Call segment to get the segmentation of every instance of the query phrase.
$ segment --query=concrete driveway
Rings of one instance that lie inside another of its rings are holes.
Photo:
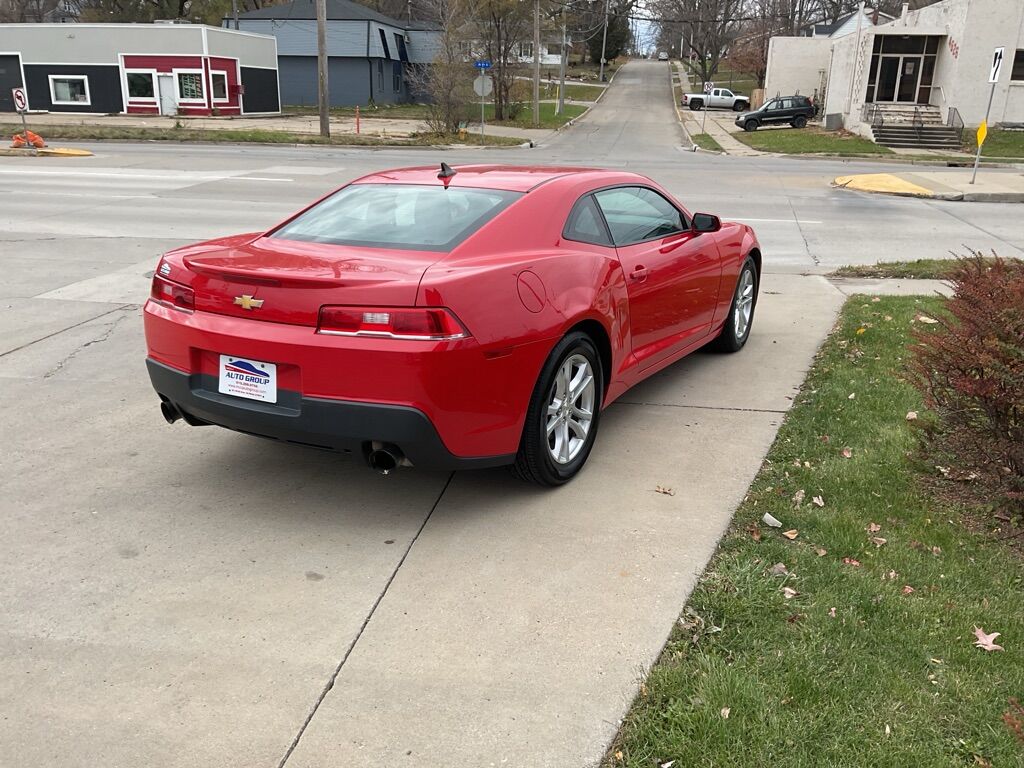
[[[369,152],[306,148],[95,145],[96,157],[82,160],[0,160],[0,387],[2,447],[0,514],[0,679],[2,763],[23,766],[465,766],[580,766],[596,764],[755,472],[844,296],[818,274],[839,263],[941,255],[962,242],[1019,256],[1024,233],[994,205],[974,204],[969,223],[955,204],[836,195],[827,185],[840,164],[695,156],[681,152],[664,63],[628,64],[594,114],[541,149],[500,153]],[[164,425],[145,375],[139,310],[157,254],[174,245],[227,232],[265,228],[306,201],[367,169],[442,160],[588,164],[634,168],[665,183],[693,207],[753,222],[765,245],[766,267],[752,340],[739,356],[699,354],[650,379],[608,410],[588,469],[570,486],[545,492],[518,483],[501,470],[451,475],[409,471],[382,478],[351,461],[218,430]]]

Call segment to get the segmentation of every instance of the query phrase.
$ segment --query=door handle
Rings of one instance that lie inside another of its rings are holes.
[[[630,278],[637,281],[643,281],[649,276],[649,270],[642,265],[638,265],[630,272]]]

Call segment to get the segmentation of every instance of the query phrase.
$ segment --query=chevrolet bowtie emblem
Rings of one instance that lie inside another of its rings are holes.
[[[250,295],[243,295],[234,298],[234,304],[240,306],[246,310],[258,309],[263,306],[264,300],[260,299],[256,299]]]

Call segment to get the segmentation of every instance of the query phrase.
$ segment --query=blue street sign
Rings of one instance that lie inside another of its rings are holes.
[[[479,69],[483,70],[488,69],[492,67],[491,61],[487,60],[479,60],[475,62],[474,66]]]

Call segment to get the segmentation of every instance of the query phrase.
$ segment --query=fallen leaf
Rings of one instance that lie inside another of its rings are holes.
[[[890,727],[887,723],[885,726],[885,732],[886,736],[887,736],[891,735],[891,731]]]
[[[787,622],[792,624],[797,622],[805,618],[805,615],[800,613],[796,613],[788,616],[787,618]]]
[[[822,441],[822,442],[826,444],[830,442],[830,438],[829,435],[823,435],[818,438]]]
[[[760,529],[756,522],[750,524],[747,529],[751,536],[752,540],[756,542],[760,542],[761,538],[761,534]]]
[[[889,580],[894,580],[898,577],[898,573],[894,570],[890,570],[887,575],[883,575],[883,580],[887,576]]]
[[[834,618],[836,618],[836,607],[831,607],[828,613],[829,617]]]
[[[822,557],[826,555],[827,554],[827,550],[823,548],[818,548],[815,550],[818,557]]]
[[[848,447],[844,447],[841,453],[843,457],[848,459],[852,457],[852,449]]]
[[[772,566],[771,571],[772,576],[787,575],[789,572],[787,568],[784,563],[779,562]]]
[[[856,567],[860,567],[861,563],[857,560],[849,557],[844,557],[842,561],[845,564],[850,565]]]
[[[796,539],[799,534],[797,529],[793,529],[786,531],[781,534],[788,539],[792,540]]]
[[[792,588],[787,586],[782,588],[784,598],[788,600],[791,599],[799,594],[797,591]]]
[[[656,485],[655,492],[666,495],[671,496],[675,495],[674,489]]]
[[[660,764],[659,768],[672,768],[676,761],[672,760]]]
[[[919,315],[917,318],[919,321],[925,324],[937,324],[938,322],[937,320],[928,316],[924,315]]]
[[[811,464],[810,462],[805,460],[803,463],[803,467],[806,468],[811,468]]]
[[[874,522],[871,522],[867,528],[868,533],[876,533],[881,531],[881,525]]]
[[[801,489],[797,491],[791,499],[794,504],[798,506],[802,503],[805,497],[805,491]]]
[[[722,719],[728,719],[730,715],[731,708],[727,707],[723,707],[720,712]]]
[[[822,496],[814,496],[812,499],[812,503],[820,508],[826,506]]]
[[[856,334],[857,335],[861,335],[865,333],[867,329],[865,327],[861,327],[857,329]]]
[[[907,421],[912,421],[918,418],[918,411],[908,411],[905,417]]]
[[[869,537],[870,541],[875,544],[875,546],[879,548],[887,543],[887,539],[880,537]]]
[[[623,760],[623,754],[620,750],[615,753],[615,758],[618,762]]]
[[[770,527],[777,528],[782,527],[782,523],[777,519],[770,514],[769,513],[765,513],[762,518],[763,522]]]
[[[851,393],[848,397],[849,400],[854,400],[856,396],[856,393]]]
[[[908,585],[904,585],[902,589],[902,594],[907,595],[911,594],[915,592],[914,588]]]
[[[941,548],[937,546],[933,546],[931,549],[932,554],[936,556],[940,555],[941,553]]]
[[[977,638],[974,645],[987,651],[1005,650],[993,641],[1002,634],[998,632],[986,634],[982,628],[974,627],[974,634]]]
[[[878,296],[872,298],[872,302],[875,303],[879,302],[881,301],[880,297],[876,297]]]

